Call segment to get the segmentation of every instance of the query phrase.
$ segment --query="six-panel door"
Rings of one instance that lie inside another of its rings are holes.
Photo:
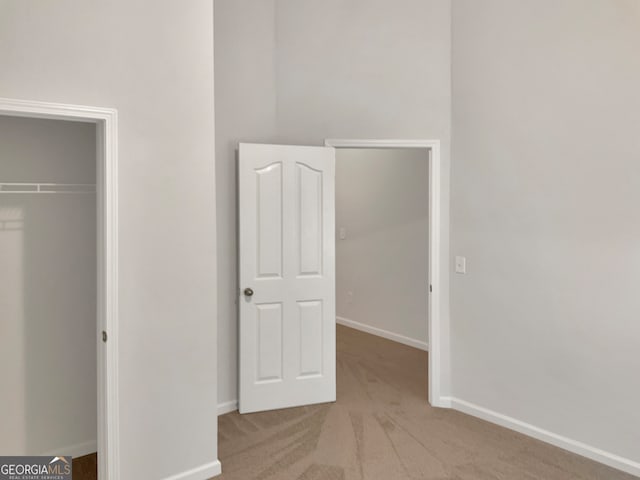
[[[240,283],[239,299],[240,325],[240,413],[244,413],[332,401],[336,398],[335,353],[335,154],[334,148],[247,144],[239,144],[239,261]]]

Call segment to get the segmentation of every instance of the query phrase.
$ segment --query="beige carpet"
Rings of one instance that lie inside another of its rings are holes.
[[[431,408],[427,402],[427,353],[347,328],[338,326],[337,403],[245,415],[236,412],[219,417],[219,454],[223,469],[222,480],[268,479],[272,480],[402,480],[406,479],[507,480],[574,480],[578,479],[629,480],[636,478],[511,431],[454,411]]]

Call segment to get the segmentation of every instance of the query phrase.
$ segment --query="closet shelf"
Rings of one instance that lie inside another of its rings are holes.
[[[96,184],[77,184],[55,183],[4,183],[0,182],[0,194],[38,194],[42,193],[51,194],[79,194],[96,193]]]

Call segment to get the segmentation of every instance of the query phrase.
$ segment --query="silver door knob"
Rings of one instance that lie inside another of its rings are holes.
[[[251,288],[245,288],[244,291],[244,295],[248,297],[249,297],[253,296],[254,292]]]

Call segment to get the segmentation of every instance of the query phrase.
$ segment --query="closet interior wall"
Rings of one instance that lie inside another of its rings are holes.
[[[0,399],[0,452],[5,455],[32,455],[61,454],[78,456],[96,451],[97,431],[96,310],[96,156],[96,124],[4,116],[0,116],[0,377],[3,383]],[[63,184],[68,186],[41,186],[41,190],[77,190],[81,191],[14,193],[6,191],[37,189],[34,185],[15,185],[20,184]]]

